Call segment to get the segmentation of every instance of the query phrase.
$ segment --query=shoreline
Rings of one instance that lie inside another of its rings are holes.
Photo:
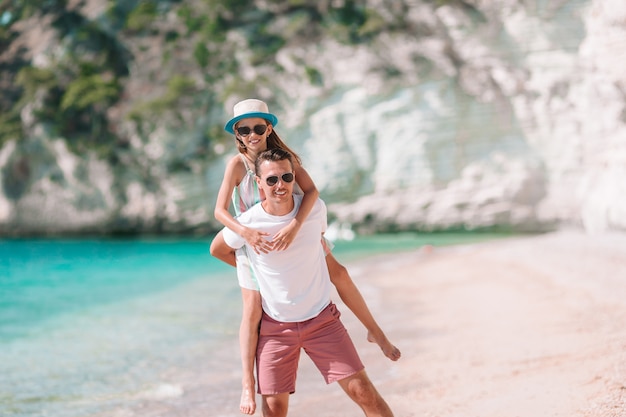
[[[377,346],[366,341],[366,331],[335,293],[332,297],[366,367],[366,371],[397,417],[623,417],[626,413],[626,300],[626,234],[589,236],[579,232],[564,231],[547,234],[516,237],[450,246],[425,247],[400,253],[375,255],[345,263],[376,319],[389,338],[402,352],[402,358],[395,363],[387,359]],[[205,417],[242,417],[238,410],[241,378],[237,328],[240,304],[234,302],[220,310],[232,314],[217,343],[195,345],[183,362],[174,362],[169,370],[118,405],[91,417]],[[326,385],[308,357],[302,353],[295,394],[290,397],[290,417],[350,417],[363,415],[336,384]],[[232,294],[238,297],[235,282],[225,282]],[[194,291],[194,296],[206,301],[206,292]],[[257,394],[256,416],[260,416],[260,398]]]

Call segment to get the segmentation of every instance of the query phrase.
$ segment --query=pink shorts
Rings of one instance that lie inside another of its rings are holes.
[[[258,390],[259,394],[266,395],[295,392],[296,377],[301,348],[305,351],[317,367],[324,378],[327,384],[350,376],[364,369],[363,365],[345,327],[340,320],[340,313],[335,304],[331,302],[319,315],[312,319],[302,322],[278,322],[264,313],[262,317],[257,352],[257,368]]]

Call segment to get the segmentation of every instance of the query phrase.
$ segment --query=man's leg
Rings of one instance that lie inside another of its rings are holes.
[[[360,406],[367,417],[393,417],[393,413],[377,391],[368,377],[354,345],[340,319],[340,313],[333,302],[314,319],[307,321],[305,325],[301,325],[301,333],[305,350],[322,374],[328,384],[337,381],[350,398]]]
[[[286,323],[273,320],[267,314],[263,313],[261,323],[257,354],[257,367],[259,392],[262,396],[262,417],[287,417],[289,394],[295,392],[296,379],[301,347],[299,340],[300,336],[297,323]]]
[[[282,394],[268,395],[262,395],[262,413],[263,417],[286,417],[288,411],[289,393],[280,393]]]
[[[386,402],[377,391],[364,370],[353,375],[338,381],[339,384],[352,400],[356,402],[362,409],[367,417],[393,417],[393,413]]]

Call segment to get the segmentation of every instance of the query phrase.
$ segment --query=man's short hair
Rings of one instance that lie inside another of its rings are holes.
[[[283,149],[279,148],[273,148],[265,151],[258,155],[255,161],[255,172],[258,177],[260,174],[260,167],[263,162],[268,161],[277,161],[288,160],[293,170],[293,159],[291,153]]]

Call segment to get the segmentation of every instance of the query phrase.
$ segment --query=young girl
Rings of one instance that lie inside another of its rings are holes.
[[[273,250],[282,250],[289,247],[309,213],[319,193],[310,177],[301,164],[301,159],[279,138],[274,129],[278,122],[277,117],[269,112],[266,104],[262,100],[248,99],[234,105],[234,116],[225,126],[226,131],[235,135],[239,153],[228,162],[216,202],[215,217],[225,226],[242,236],[255,251],[266,253]],[[290,152],[295,158],[295,179],[303,194],[302,204],[294,220],[270,239],[264,233],[241,226],[229,211],[231,195],[236,215],[244,211],[261,200],[255,179],[254,162],[258,154],[266,149],[281,148]],[[237,251],[237,274],[242,293],[243,311],[239,334],[243,374],[240,409],[243,414],[254,414],[256,408],[255,395],[254,361],[258,336],[258,327],[262,314],[260,294],[244,249]],[[332,254],[328,242],[322,239],[325,250],[330,279],[335,286],[341,299],[368,330],[368,340],[378,344],[387,358],[395,361],[400,358],[400,352],[387,338],[374,319],[361,294],[343,265],[339,264]],[[214,238],[216,243],[222,240],[221,232]]]

